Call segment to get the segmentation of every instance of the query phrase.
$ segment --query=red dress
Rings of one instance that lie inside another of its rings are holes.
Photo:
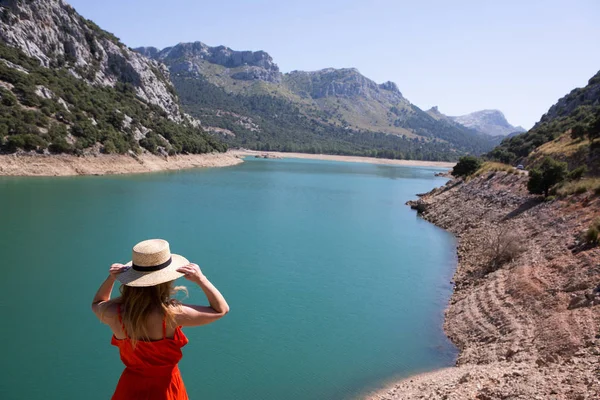
[[[127,366],[121,376],[112,399],[117,400],[188,400],[186,390],[177,364],[182,357],[181,348],[189,342],[179,326],[175,329],[174,339],[166,338],[166,322],[163,318],[163,339],[156,341],[137,341],[134,351],[129,338],[122,322],[120,304],[118,310],[118,317],[126,337],[125,339],[118,339],[113,335],[111,343],[119,348],[121,361]]]

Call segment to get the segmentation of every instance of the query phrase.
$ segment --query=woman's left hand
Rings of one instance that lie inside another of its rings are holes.
[[[112,264],[109,270],[109,277],[114,280],[116,280],[117,275],[129,269],[131,267],[122,264],[116,263]]]

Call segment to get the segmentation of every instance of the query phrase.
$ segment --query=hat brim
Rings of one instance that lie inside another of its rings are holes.
[[[117,280],[123,285],[135,287],[148,287],[175,280],[185,275],[175,270],[185,265],[189,264],[189,262],[185,257],[175,254],[171,254],[172,259],[171,264],[164,268],[156,271],[148,272],[137,271],[131,268],[117,275]],[[125,266],[132,266],[132,261],[129,261]]]

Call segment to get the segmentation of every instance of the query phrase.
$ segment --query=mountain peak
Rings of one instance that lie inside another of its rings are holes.
[[[143,47],[134,49],[142,54],[165,63],[169,65],[172,72],[183,72],[200,73],[200,64],[204,61],[233,69],[239,69],[232,74],[232,78],[240,80],[262,80],[270,82],[281,82],[281,74],[277,65],[273,61],[272,57],[266,51],[237,51],[222,45],[211,47],[199,41],[188,43],[182,43],[157,51],[152,47]]]
[[[426,112],[431,115],[436,115],[442,117],[446,117],[445,115],[440,112],[438,106],[434,106],[427,110]]]
[[[505,136],[515,132],[525,132],[525,128],[512,126],[501,111],[494,109],[487,109],[460,116],[454,116],[449,118],[469,128],[475,129],[483,133],[494,136]]]
[[[379,85],[380,88],[385,90],[402,95],[396,83],[395,83],[391,81],[387,81]]]

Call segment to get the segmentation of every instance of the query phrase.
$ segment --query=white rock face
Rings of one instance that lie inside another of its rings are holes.
[[[286,75],[286,81],[293,83],[293,87],[308,94],[312,99],[317,99],[327,97],[345,97],[349,98],[360,97],[394,104],[399,103],[408,106],[409,104],[408,100],[403,97],[396,84],[389,81],[378,85],[375,82],[364,76],[355,68],[345,68],[339,69],[327,68],[316,71],[292,71]]]
[[[460,124],[467,127],[492,136],[505,136],[515,132],[525,132],[526,130],[520,126],[515,127],[508,122],[502,112],[498,110],[483,110],[460,116],[448,117]]]
[[[260,80],[275,83],[281,82],[282,74],[270,55],[263,51],[236,51],[224,46],[211,47],[199,41],[191,43],[180,43],[175,46],[160,50],[154,47],[141,47],[134,50],[150,58],[164,62],[168,65],[173,73],[182,72],[188,72],[200,74],[199,63],[203,60],[230,68],[245,67],[243,71],[239,71],[233,74],[232,78],[240,80]]]
[[[170,119],[180,121],[182,117],[170,82],[168,69],[161,63],[148,59],[140,54],[129,49],[111,34],[102,30],[75,12],[71,6],[61,0],[28,1],[18,0],[3,0],[0,9],[4,16],[0,28],[0,38],[9,45],[18,48],[30,56],[36,58],[46,67],[65,67],[75,76],[95,85],[113,86],[118,82],[128,83],[134,86],[137,95],[142,99],[163,109]]]

